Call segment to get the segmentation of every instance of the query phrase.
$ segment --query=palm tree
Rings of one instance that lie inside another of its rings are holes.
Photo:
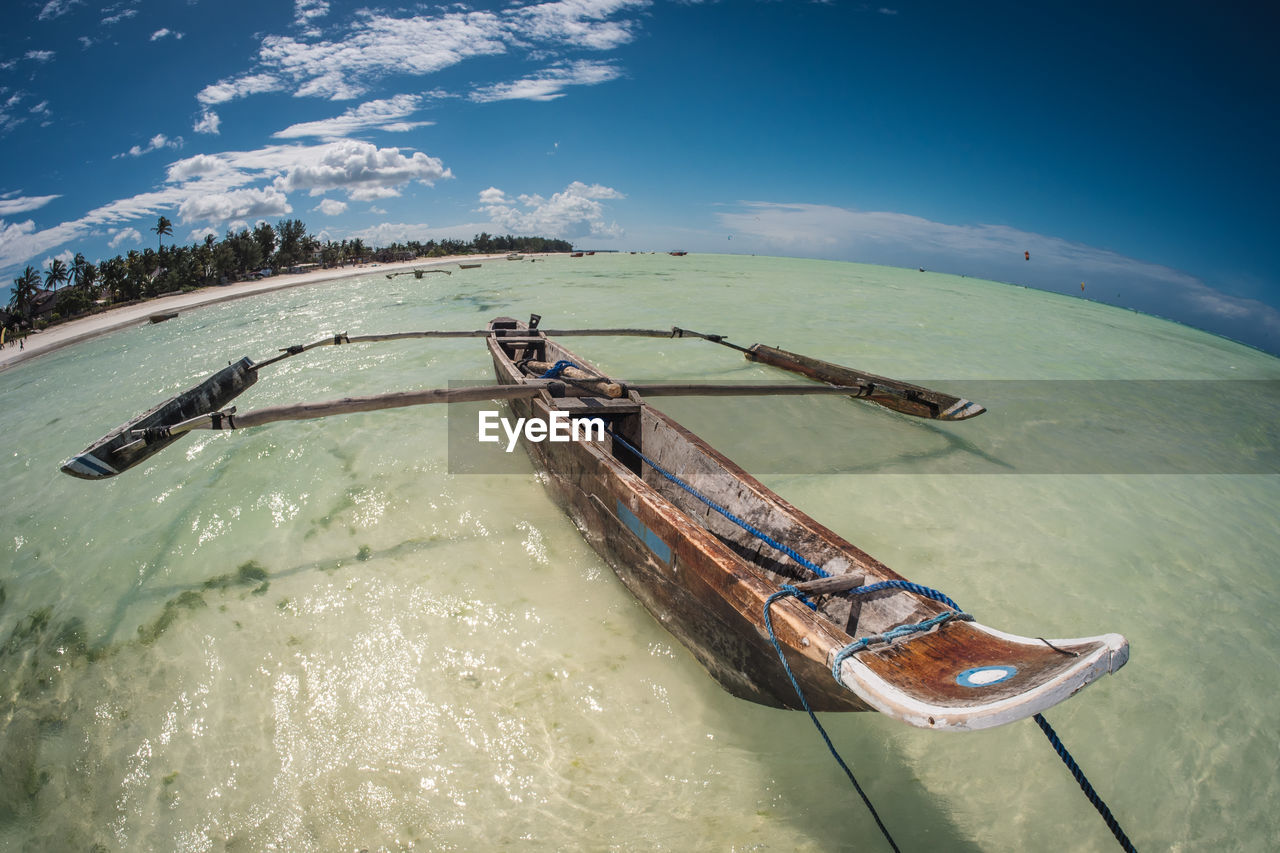
[[[35,268],[28,265],[20,278],[15,279],[13,293],[9,304],[20,316],[25,317],[29,315],[31,305],[40,284],[40,276]]]
[[[72,285],[90,287],[96,277],[96,269],[88,263],[83,253],[76,253],[69,271],[69,279]]]
[[[69,273],[65,264],[60,258],[55,258],[51,261],[45,277],[46,285],[56,291],[58,284],[65,284],[69,278]]]
[[[158,235],[158,248],[162,246],[161,237],[172,234],[172,223],[163,215],[158,218],[156,226],[151,229]]]

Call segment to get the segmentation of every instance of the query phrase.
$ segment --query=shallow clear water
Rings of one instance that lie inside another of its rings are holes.
[[[1130,472],[1064,474],[1043,460],[1088,458],[1106,430],[1056,429],[1038,461],[1000,466],[1024,425],[972,387],[1054,387],[1054,380],[1280,380],[1280,360],[1200,332],[1117,309],[979,280],[849,264],[748,257],[601,256],[498,263],[421,280],[373,275],[204,308],[68,348],[0,373],[0,550],[0,849],[221,849],[880,850],[883,842],[804,715],[761,708],[728,697],[633,599],[546,495],[526,460],[515,475],[449,475],[447,410],[429,406],[187,438],[134,472],[96,484],[59,475],[58,463],[114,426],[235,359],[335,333],[481,328],[492,315],[542,313],[545,327],[678,325],[781,346],[886,375],[930,380],[993,406],[978,420],[939,427],[839,400],[669,401],[664,406],[813,516],[912,579],[944,590],[987,625],[1031,636],[1070,637],[1118,630],[1133,644],[1130,665],[1046,714],[1140,849],[1269,849],[1278,831],[1280,710],[1273,698],[1280,646],[1275,575],[1280,563],[1280,476],[1220,473],[1224,446],[1274,472],[1276,408],[1265,392],[1199,422],[1190,440],[1175,429],[1183,416],[1144,417],[1141,428],[1179,464],[1147,461]],[[824,722],[904,849],[1112,849],[1111,837],[1031,721],[964,736],[918,731],[872,714],[826,715]],[[278,365],[235,403],[242,408],[487,379],[491,367],[479,339],[325,348]],[[615,377],[777,379],[729,351],[697,340],[576,339],[569,346]]]

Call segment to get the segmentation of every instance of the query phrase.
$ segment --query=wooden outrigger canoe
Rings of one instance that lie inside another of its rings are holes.
[[[788,709],[802,704],[777,656],[782,655],[813,710],[876,710],[918,726],[946,730],[980,729],[1027,717],[1056,704],[1127,661],[1128,643],[1118,633],[1078,639],[1032,639],[1004,633],[972,621],[944,596],[909,582],[794,507],[647,401],[646,396],[826,393],[856,396],[907,414],[944,421],[972,417],[984,409],[966,400],[765,346],[739,347],[717,336],[673,328],[670,333],[639,329],[538,330],[536,314],[528,324],[500,317],[481,330],[332,337],[285,349],[263,363],[244,358],[106,435],[61,466],[65,474],[101,480],[139,464],[191,429],[229,429],[391,407],[469,400],[507,400],[518,417],[595,421],[609,429],[595,440],[525,443],[533,459],[547,474],[552,493],[633,593],[732,695]],[[240,414],[225,404],[255,382],[261,368],[320,346],[422,338],[486,337],[497,376],[497,386],[422,390],[271,408]],[[750,385],[629,384],[609,380],[554,340],[557,334],[700,337],[826,384]]]
[[[978,730],[1027,717],[1053,706],[1128,661],[1128,643],[1121,635],[1047,640],[1017,636],[986,627],[929,596],[930,590],[908,584],[859,594],[855,590],[904,579],[787,502],[631,389],[615,398],[617,386],[543,332],[507,317],[490,322],[488,344],[499,385],[536,384],[536,395],[508,398],[516,417],[601,420],[607,428],[602,438],[525,444],[533,460],[547,475],[548,487],[593,546],[658,621],[678,638],[729,693],[773,707],[801,707],[768,632],[770,628],[811,708],[816,711],[878,711],[916,726],[941,730]],[[830,577],[824,579],[775,545],[789,549]],[[796,596],[777,598],[786,586],[803,591],[814,610]],[[558,364],[563,386],[548,385],[545,374]],[[927,626],[898,637],[906,626]]]

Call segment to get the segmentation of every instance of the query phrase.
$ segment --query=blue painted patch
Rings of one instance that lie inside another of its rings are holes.
[[[968,669],[956,676],[956,682],[962,686],[974,688],[988,687],[1010,679],[1017,673],[1017,667],[1010,665],[987,666]]]
[[[671,548],[664,542],[650,529],[620,500],[616,501],[618,518],[661,560],[670,566],[672,557]]]

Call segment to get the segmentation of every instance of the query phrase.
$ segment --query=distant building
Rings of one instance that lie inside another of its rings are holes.
[[[67,292],[65,289],[60,291],[41,289],[36,291],[36,293],[32,301],[31,320],[48,319],[56,310],[58,304]]]

